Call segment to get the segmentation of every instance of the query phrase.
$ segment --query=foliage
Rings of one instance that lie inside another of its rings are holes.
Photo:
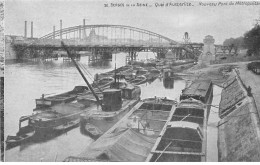
[[[240,36],[242,37],[234,38],[226,39],[223,43],[224,46],[230,46],[234,47],[243,48],[245,47],[244,38],[245,37]]]
[[[248,49],[248,55],[253,55],[251,54],[259,55],[260,49],[260,25],[258,24],[256,24],[251,30],[245,33],[244,38],[245,44]]]

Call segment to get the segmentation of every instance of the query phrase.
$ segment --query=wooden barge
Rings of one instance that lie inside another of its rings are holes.
[[[207,123],[210,109],[213,96],[213,89],[211,81],[203,80],[195,80],[188,88],[184,89],[180,97],[180,101],[170,119],[168,120],[155,144],[146,160],[146,161],[151,162],[170,162],[175,161],[179,162],[186,161],[193,162],[206,161],[207,131]]]
[[[52,106],[62,103],[68,103],[73,101],[80,96],[84,95],[88,95],[92,93],[91,92],[87,86],[74,86],[76,87],[72,90],[71,91],[56,95],[46,97],[45,98],[43,93],[42,98],[36,99],[36,108],[33,110],[37,110]],[[114,78],[110,77],[105,77],[93,82],[92,87],[95,91],[102,90],[103,90],[108,87],[114,82]]]
[[[92,160],[97,161],[144,161],[148,155],[160,133],[167,120],[169,120],[173,113],[177,102],[166,98],[157,98],[156,97],[142,100],[135,106],[118,122],[94,142],[87,147],[86,150],[81,153],[77,156],[70,156],[63,161],[70,161],[68,162],[79,161],[88,161]]]
[[[75,86],[73,90],[60,94],[47,97],[44,97],[44,93],[41,98],[35,100],[36,102],[36,107],[35,111],[36,110],[40,108],[43,108],[48,107],[61,103],[66,103],[74,101],[77,97],[78,96],[84,93],[89,91],[88,87],[84,86]]]
[[[89,110],[88,107],[78,103],[68,103],[66,104],[60,104],[53,106],[46,110],[39,113],[33,114],[35,115],[30,116],[30,121],[31,125],[34,129],[36,131],[37,135],[43,135],[47,133],[53,133],[65,130],[74,127],[78,125],[80,121],[80,115],[84,112]]]
[[[7,136],[6,143],[6,149],[8,149],[16,146],[20,144],[25,141],[27,141],[31,139],[35,133],[35,131],[31,124],[30,116],[22,116],[19,120],[19,130],[16,134],[15,136],[9,135]],[[27,122],[27,125],[23,126],[22,126],[24,122]]]
[[[116,86],[115,85],[115,84],[112,85],[110,89],[107,89],[102,92],[103,93],[102,102],[102,107],[95,109],[89,111],[81,115],[81,132],[85,132],[91,136],[95,135],[98,131],[99,136],[105,132],[110,128],[124,116],[133,106],[139,102],[140,98],[141,90],[139,86],[135,86],[127,83],[124,86],[121,82],[121,85],[117,86],[117,88],[111,88]],[[93,130],[93,133],[92,131],[88,130]],[[95,139],[97,137],[96,134]]]

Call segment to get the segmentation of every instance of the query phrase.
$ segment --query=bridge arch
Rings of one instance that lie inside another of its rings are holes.
[[[162,45],[174,45],[178,44],[177,42],[169,38],[159,34],[143,29],[130,26],[120,25],[114,25],[102,24],[100,25],[82,25],[65,28],[61,30],[57,30],[41,37],[40,39],[62,39],[85,40],[97,40],[101,43],[105,43],[105,41],[114,42],[122,42],[130,44],[132,43],[145,44],[157,43]]]

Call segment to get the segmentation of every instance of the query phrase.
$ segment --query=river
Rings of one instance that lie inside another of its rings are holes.
[[[57,60],[45,61],[7,62],[5,69],[5,92],[5,106],[5,138],[9,135],[15,135],[18,130],[18,121],[21,116],[32,114],[33,110],[35,107],[35,99],[40,97],[43,94],[61,93],[73,89],[75,85],[85,84],[72,62],[64,61],[61,57]],[[93,140],[87,136],[81,134],[79,128],[75,128],[61,135],[45,141],[36,143],[30,142],[10,149],[5,152],[5,161],[62,161],[68,156],[75,156],[85,149]],[[173,82],[163,83],[163,80],[157,79],[154,82],[140,85],[142,91],[141,98],[153,97],[155,96],[162,97],[166,97],[171,99],[178,100],[181,91],[185,86],[185,80],[174,80]],[[88,63],[88,56],[83,56],[80,61],[89,71],[93,77],[97,73],[107,72],[114,69],[115,63],[117,67],[124,66],[126,63],[126,56],[124,53],[113,55],[112,61],[105,61],[92,64]],[[216,138],[217,138],[216,123],[218,119],[215,112],[215,116],[210,115],[212,126],[208,129],[210,133],[209,138],[208,150],[210,150],[208,157],[210,161],[217,161]],[[138,56],[139,59],[154,58],[154,53],[140,53]],[[218,98],[214,100],[215,96],[213,99],[213,104],[218,104],[219,100]],[[217,87],[214,87],[214,91],[217,91],[218,95],[221,90]],[[87,77],[88,81],[92,81],[91,77]]]

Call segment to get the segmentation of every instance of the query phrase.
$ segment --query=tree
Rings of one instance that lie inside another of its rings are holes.
[[[223,43],[224,46],[229,46],[233,48],[244,48],[245,46],[244,41],[244,37],[240,36],[242,37],[234,38],[226,39]]]
[[[251,54],[259,55],[260,49],[260,25],[258,24],[256,24],[252,29],[244,34],[244,38],[245,44],[248,49],[248,55],[253,55]]]

